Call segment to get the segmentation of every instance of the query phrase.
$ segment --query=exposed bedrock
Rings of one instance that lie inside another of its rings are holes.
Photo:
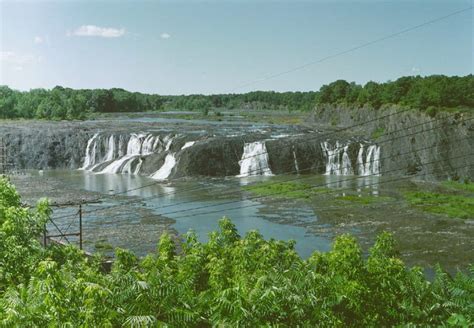
[[[443,112],[432,117],[414,110],[402,112],[406,109],[396,106],[387,107],[376,110],[367,107],[359,108],[353,108],[341,106],[322,106],[314,111],[311,122],[315,125],[326,125],[331,124],[335,128],[354,126],[351,130],[381,146],[382,154],[380,164],[383,169],[384,175],[414,175],[422,179],[433,180],[451,178],[474,179],[474,114]]]
[[[227,126],[210,128],[182,126],[135,124],[123,124],[118,128],[111,122],[102,123],[90,122],[25,122],[12,125],[5,124],[0,127],[1,135],[6,146],[11,167],[19,169],[80,169],[98,173],[115,173],[144,175],[160,180],[190,176],[241,176],[310,173],[342,175],[383,175],[392,168],[403,168],[395,173],[402,175],[412,172],[414,165],[405,167],[408,162],[400,161],[401,166],[397,166],[397,160],[387,160],[387,154],[397,154],[411,148],[410,144],[373,141],[356,133],[320,132],[284,126],[244,127]],[[442,152],[451,152],[449,142],[447,147],[440,144]],[[429,143],[418,142],[416,148]]]

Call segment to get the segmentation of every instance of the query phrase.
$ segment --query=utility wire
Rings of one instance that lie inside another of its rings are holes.
[[[285,192],[277,192],[263,196],[259,196],[236,201],[227,202],[227,203],[214,204],[201,207],[166,213],[160,214],[161,215],[165,215],[182,212],[192,212],[196,210],[206,208],[241,202],[242,201],[254,200],[278,195]],[[259,206],[262,204],[258,204],[240,205],[236,207],[214,210],[205,212],[195,213],[188,215],[175,216],[173,219],[188,218],[192,216],[199,215],[212,214],[239,209]],[[387,184],[391,182],[397,182],[403,180],[407,180],[417,176],[420,173],[416,173],[411,175],[403,177],[398,177],[380,182],[380,181],[369,184],[365,184],[360,187],[366,188],[372,186],[378,186]],[[352,186],[347,188],[338,188],[329,190],[323,193],[319,193],[314,196],[321,196],[336,193],[340,193],[346,190],[349,191],[353,191]],[[329,186],[334,184],[336,182],[331,182],[321,185],[315,185],[309,188],[304,189],[300,188],[295,189],[296,191],[301,190],[305,190],[317,188],[324,186]],[[347,181],[353,181],[366,178],[375,175],[371,175],[367,176],[360,176],[349,179],[335,181],[339,183]],[[450,159],[462,158],[470,156],[474,156],[474,153],[470,154],[453,157]],[[320,210],[342,208],[335,206],[324,208],[317,208]],[[463,166],[453,168],[456,169],[460,169],[472,166],[474,164],[470,164]],[[428,163],[424,163],[424,165],[442,162],[439,160]],[[388,202],[386,203],[380,203],[376,205],[387,205],[392,203]],[[445,163],[442,167],[446,167]]]
[[[313,140],[319,140],[340,132],[367,124],[412,110],[413,109],[407,109],[386,115],[358,124],[353,125],[327,133],[313,137],[307,138],[304,140],[296,143],[297,144],[302,144],[307,143]],[[102,199],[109,197],[113,197],[142,189],[152,186],[162,184],[162,181],[157,181],[138,187],[122,191],[112,194],[100,196],[90,201],[81,202],[84,204],[97,202]],[[447,119],[458,115],[456,112],[442,117],[401,129],[389,132],[381,136],[386,136],[394,134],[402,130],[405,130]],[[164,193],[160,194],[163,196],[171,194],[175,194],[187,191],[206,189],[210,189],[203,187],[195,187],[188,190],[183,190]],[[269,152],[263,152],[242,158],[241,160],[243,160],[267,154]],[[416,134],[416,133],[382,141],[376,144],[380,144]],[[284,142],[292,147],[295,145],[295,140],[289,140]],[[419,133],[425,132],[437,129],[437,126],[420,132]],[[255,170],[251,170],[247,173],[255,173],[261,171],[257,169]],[[281,174],[292,173],[299,173],[295,171],[282,172]],[[303,169],[298,171],[301,172],[309,170],[307,169]],[[283,145],[279,148],[285,148],[287,145]],[[473,119],[466,119],[463,122],[469,121]]]
[[[144,201],[159,197],[160,196],[151,196],[151,197],[135,200],[125,203],[99,208],[84,212],[89,214],[109,209],[123,206],[128,205],[135,203]],[[406,153],[411,153],[438,147],[438,144],[433,146],[426,147],[419,149],[413,150]],[[375,175],[368,175],[364,176],[360,176],[346,180],[343,180],[339,182],[354,180],[356,180],[360,178],[364,178]],[[385,174],[398,171],[404,170],[404,168],[400,169],[385,171],[380,174]],[[285,182],[300,180],[305,179],[302,177],[295,177],[297,178],[285,180]],[[181,210],[178,212],[186,211],[190,211],[202,208],[198,206],[198,208]],[[383,158],[379,158],[378,161],[380,161],[394,157],[393,155]],[[181,203],[171,204],[172,208],[173,207],[185,204],[182,201]],[[64,216],[55,219],[62,219],[72,217],[69,215]],[[227,202],[213,205],[211,206],[218,206],[230,203]],[[171,212],[160,214],[163,215],[178,213],[175,211]],[[432,163],[445,161],[447,159],[443,159]],[[156,209],[158,209],[171,206],[163,206]],[[469,137],[457,140],[469,139]],[[276,184],[281,183],[281,181],[273,183]],[[395,156],[400,156],[404,154],[398,154]],[[233,193],[228,193],[225,195],[229,195]],[[211,205],[206,205],[207,208]],[[326,184],[326,185],[330,185],[332,183]],[[425,164],[431,164],[430,162]],[[237,201],[231,201],[231,203]],[[326,186],[323,185],[319,187]],[[242,200],[240,200],[236,202],[239,202]]]
[[[300,70],[314,64],[322,62],[327,60],[368,46],[394,37],[425,26],[448,18],[453,16],[467,11],[472,9],[472,6],[459,10],[423,23],[416,25],[386,36],[371,41],[352,48],[346,50],[320,59],[315,61],[309,62],[289,70],[274,74],[265,78],[250,82],[236,88],[241,88],[249,85],[280,76],[298,70]],[[151,183],[147,185],[119,192],[108,196],[112,196],[122,194],[141,189],[157,184],[158,182],[154,183]],[[383,116],[370,121],[364,123],[351,126],[332,132],[334,133],[338,133],[342,131],[347,130],[354,127],[363,125],[371,122],[372,121],[383,119]],[[410,109],[406,109],[406,110],[396,113],[385,116],[386,117],[401,113]],[[262,153],[254,155],[255,156],[260,156]],[[324,137],[320,135],[319,138]]]
[[[152,196],[138,200],[134,200],[127,202],[122,205],[113,205],[110,207],[121,206],[126,205],[145,200],[156,198],[167,195],[199,190],[206,190],[214,187],[210,186],[208,187],[198,187],[183,189],[176,191],[161,194]],[[432,128],[423,130],[389,139],[383,141],[378,143],[378,145],[400,139],[426,132],[433,130],[438,129],[438,127],[432,127]],[[291,171],[283,172],[282,175],[287,174],[295,173],[299,173],[314,170],[310,166],[309,168],[297,170],[296,169]],[[428,149],[437,147],[439,145],[435,145],[412,151],[401,154],[397,154],[397,156],[400,156],[414,152]],[[433,122],[434,121],[429,121],[399,130],[397,131],[411,129],[415,127]],[[166,205],[164,207],[176,206],[181,205],[188,203],[192,203],[192,201],[183,202],[174,204]],[[471,137],[461,138],[456,141],[461,141],[466,139],[470,139]],[[395,156],[390,156],[388,157],[379,159],[378,161],[391,158]],[[474,120],[474,116],[473,118],[463,120],[463,122]],[[142,187],[144,188],[157,183],[152,183]],[[227,192],[229,193],[224,193],[224,195],[232,194],[234,192]],[[142,189],[143,188],[139,187],[132,190]],[[386,135],[394,134],[392,132]],[[343,148],[344,147],[339,147],[339,150]],[[124,193],[129,191],[124,191]],[[293,180],[297,180],[297,178]]]
[[[232,208],[221,209],[212,211],[197,213],[192,215],[198,215],[211,214],[237,209],[247,208],[252,207],[258,206],[261,204],[249,204],[251,205],[240,206]],[[401,177],[397,177],[393,179],[364,185],[366,187],[373,185],[380,185],[385,184],[391,182],[410,179],[419,174],[414,174],[409,176]],[[198,209],[201,209],[215,206],[219,206],[227,204],[236,203],[236,201],[232,202],[224,203],[214,205],[204,206],[197,208],[187,210],[183,210],[171,212],[160,214],[161,215],[166,215],[178,213],[183,212],[194,211]],[[279,192],[271,194],[250,198],[244,200],[252,200],[259,199],[271,196],[276,196],[285,192]],[[319,195],[334,193],[335,192],[340,192],[343,190],[352,190],[352,188],[346,188],[344,189],[340,189],[332,190]],[[355,179],[343,180],[339,180],[338,183],[341,182],[355,180],[362,178],[366,178],[366,176],[360,176]],[[470,154],[450,158],[452,159],[466,157],[469,156],[474,156],[474,152]],[[181,216],[173,217],[173,219],[187,218],[191,216],[188,215],[183,215]],[[474,164],[470,164],[465,166],[454,168],[459,169],[472,166]],[[312,189],[324,186],[325,185],[316,185],[309,188]],[[424,163],[424,165],[431,164],[435,163],[440,161],[434,161],[436,162]],[[327,185],[334,184],[333,183],[325,184]],[[301,189],[294,189],[297,190],[303,190]],[[240,202],[241,200],[237,201]]]
[[[161,215],[166,215],[179,213],[183,212],[192,211],[199,209],[225,205],[234,203],[242,201],[240,200],[236,201],[231,201],[218,204],[205,205],[191,209],[184,209],[165,213],[161,213]],[[354,181],[359,179],[366,178],[369,176],[379,176],[379,174],[375,175],[375,174],[364,176],[356,176],[356,177],[344,180],[339,180],[338,182]],[[278,192],[276,193],[270,194],[263,196],[257,196],[248,198],[245,200],[253,200],[262,198],[270,196],[282,194],[282,192]],[[447,159],[451,159],[464,158],[470,156],[474,156],[474,153],[453,157]],[[315,185],[310,188],[313,189],[318,187],[322,187],[329,186],[334,183],[325,183],[327,184]],[[420,163],[420,165],[427,165],[445,161],[445,159],[435,161],[426,163]],[[385,174],[403,170],[406,168],[402,168],[400,169],[391,170],[380,173],[381,174]],[[301,188],[294,190],[302,190]],[[402,178],[397,178],[400,179]]]
[[[231,93],[242,88],[266,81],[284,75],[307,68],[308,67],[355,51],[380,42],[390,39],[423,27],[446,19],[459,14],[472,10],[472,4],[471,6],[463,9],[452,12],[446,15],[435,18],[431,20],[426,21],[422,23],[399,31],[385,36],[359,45],[328,56],[322,58],[317,60],[311,61],[296,67],[258,79],[245,83],[231,89]]]
[[[277,73],[261,79],[249,82],[235,88],[231,91],[260,82],[303,69],[307,67],[351,52],[388,39],[393,38],[400,35],[420,28],[462,13],[472,9],[472,4],[471,6],[448,14],[399,31],[371,41],[332,55],[324,57],[318,60],[309,62],[289,70]],[[353,128],[397,114],[411,110],[407,109],[396,113],[376,118],[372,120],[368,121],[363,124],[357,124],[335,131],[331,134],[342,132]],[[139,190],[156,184],[160,182],[152,183],[147,185],[132,189],[134,190]],[[131,190],[126,190],[108,196],[114,196],[130,192]],[[259,156],[262,154],[257,154],[253,156]],[[242,160],[250,158],[250,157],[240,159]],[[87,203],[86,201],[81,203]]]

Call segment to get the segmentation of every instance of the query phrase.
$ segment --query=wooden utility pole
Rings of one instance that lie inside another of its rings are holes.
[[[82,204],[79,204],[79,247],[82,251],[83,247],[83,238],[82,221]]]

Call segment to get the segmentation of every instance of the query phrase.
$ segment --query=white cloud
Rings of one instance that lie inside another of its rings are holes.
[[[412,67],[411,71],[414,73],[418,73],[422,70],[420,68],[416,67]]]
[[[113,38],[122,37],[126,32],[124,28],[101,27],[93,25],[82,25],[73,31],[72,33],[70,32],[67,33],[68,36],[83,36],[96,37]]]
[[[15,67],[22,67],[24,65],[41,62],[42,58],[42,57],[38,56],[28,55],[24,55],[18,54],[12,51],[0,51],[0,61],[3,62],[15,65]]]
[[[170,34],[165,32],[166,33],[163,33],[159,36],[163,39],[167,39],[171,38],[171,35]]]
[[[34,43],[36,44],[40,44],[44,42],[45,41],[44,38],[43,38],[40,36],[36,36],[34,39]]]
[[[22,71],[23,70],[23,66],[16,66],[15,65],[14,70],[18,71]]]

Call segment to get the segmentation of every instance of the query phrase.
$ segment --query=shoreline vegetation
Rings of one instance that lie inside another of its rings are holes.
[[[433,281],[428,281],[419,267],[407,268],[399,256],[396,243],[389,233],[381,233],[366,258],[354,237],[344,234],[335,239],[329,252],[323,253],[316,251],[305,261],[295,252],[295,241],[265,240],[258,231],[252,231],[241,237],[229,219],[223,218],[219,223],[219,231],[211,232],[207,243],[201,243],[193,232],[187,233],[179,246],[167,233],[161,236],[156,252],[141,259],[125,249],[115,249],[115,261],[110,272],[101,271],[101,258],[87,259],[77,247],[41,246],[39,237],[51,211],[47,200],[40,201],[36,208],[24,208],[14,186],[6,178],[0,178],[0,327],[37,327],[52,326],[93,327],[134,327],[289,326],[357,327],[396,326],[413,327],[417,326],[470,327],[474,322],[474,266],[466,273],[459,272],[453,277],[438,267]],[[454,189],[465,188],[449,184]]]
[[[334,105],[343,104],[357,108],[367,106],[377,109],[386,105],[398,105],[418,109],[432,116],[441,111],[461,111],[470,112],[474,106],[474,77],[472,74],[463,77],[438,75],[426,76],[406,76],[386,83],[367,82],[364,86],[342,80],[338,80],[322,87],[318,91],[296,92],[257,91],[241,94],[193,95],[162,95],[131,92],[119,88],[107,89],[81,89],[77,90],[57,86],[50,90],[44,89],[34,89],[24,92],[11,89],[7,86],[0,86],[0,119],[12,119],[83,120],[92,118],[102,113],[117,113],[177,111],[191,111],[200,112],[206,115],[211,111],[217,113],[221,110],[278,110],[308,112],[320,105],[330,104]]]
[[[416,188],[416,190],[404,190],[400,191],[399,200],[407,202],[412,207],[420,211],[431,213],[454,219],[468,219],[474,217],[474,183],[466,181],[465,182],[453,181],[444,181],[440,183],[433,183],[435,187],[427,188]],[[307,201],[311,201],[311,197],[322,196],[329,196],[327,200],[328,204],[343,205],[365,205],[397,201],[396,198],[385,196],[377,196],[369,194],[361,195],[354,194],[342,195],[333,195],[338,189],[328,188],[314,188],[309,184],[298,182],[284,182],[265,182],[243,187],[243,189],[258,196],[275,198],[292,199]]]

